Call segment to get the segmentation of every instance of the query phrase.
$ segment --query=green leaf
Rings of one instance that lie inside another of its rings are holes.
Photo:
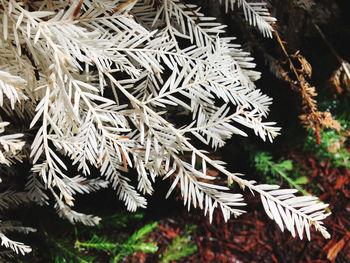
[[[308,182],[308,178],[306,176],[303,176],[299,177],[294,180],[293,180],[295,184],[302,185],[307,184]]]
[[[278,164],[285,169],[287,171],[291,171],[293,168],[293,164],[292,160],[285,160],[282,162]]]

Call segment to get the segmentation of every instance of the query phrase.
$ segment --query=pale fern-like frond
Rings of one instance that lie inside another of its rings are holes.
[[[15,103],[25,99],[27,99],[28,98],[24,95],[23,90],[24,85],[26,85],[26,81],[20,77],[12,75],[10,73],[3,71],[0,70],[0,107],[4,106],[3,105],[4,95],[10,100],[10,104],[12,109],[14,108]]]
[[[45,192],[45,187],[42,183],[37,173],[32,173],[27,177],[29,177],[25,187],[28,196],[30,200],[40,205],[49,204],[48,202],[49,198],[47,194]]]
[[[240,195],[228,197],[229,205],[225,204],[225,200],[223,191],[228,188],[212,184],[196,182],[193,178],[214,179],[205,175],[205,173],[198,173],[195,168],[196,158],[201,158],[202,162],[210,165],[227,176],[232,181],[236,181],[243,188],[247,187],[252,191],[259,192],[266,212],[271,219],[275,220],[283,232],[284,226],[295,236],[295,227],[302,240],[304,229],[309,240],[310,238],[310,229],[311,225],[315,226],[316,230],[320,231],[325,238],[331,237],[322,224],[322,220],[328,216],[325,212],[326,205],[317,201],[317,198],[309,196],[305,197],[297,197],[291,194],[297,191],[293,189],[283,190],[276,190],[280,186],[262,185],[255,185],[255,182],[244,180],[226,170],[221,162],[212,160],[203,153],[190,144],[188,139],[182,135],[172,126],[165,120],[158,115],[158,122],[162,124],[174,133],[178,140],[182,142],[182,150],[192,152],[192,165],[175,159],[174,166],[166,176],[170,176],[171,174],[176,172],[177,174],[170,191],[179,183],[185,203],[192,201],[194,206],[198,202],[200,208],[203,198],[203,193],[206,199],[205,214],[208,210],[210,218],[213,210],[219,204],[226,221],[231,213],[238,216],[243,211],[230,208],[228,206],[243,206]],[[152,109],[144,108],[151,116],[156,117],[157,115]],[[258,128],[256,131],[261,137],[265,137]],[[218,189],[221,190],[220,196],[216,195]],[[184,168],[190,169],[187,174]],[[258,126],[257,122],[254,126]]]
[[[226,26],[201,13],[198,6],[177,0],[145,1],[92,0],[78,1],[30,1],[0,0],[0,62],[0,104],[7,117],[19,116],[34,134],[28,158],[33,165],[26,185],[27,197],[40,205],[49,203],[48,189],[54,197],[57,212],[72,223],[79,222],[89,225],[97,225],[100,219],[92,215],[85,215],[72,210],[76,194],[89,193],[107,187],[115,189],[117,197],[124,201],[128,210],[133,211],[147,206],[147,195],[154,193],[153,184],[158,177],[172,180],[168,195],[176,188],[180,189],[185,205],[202,208],[211,221],[214,209],[220,209],[225,220],[246,212],[241,208],[245,205],[242,194],[234,193],[225,185],[226,181],[234,181],[260,195],[267,214],[283,229],[302,237],[304,230],[309,239],[312,224],[327,238],[328,234],[321,222],[328,215],[324,211],[325,206],[311,197],[305,199],[294,195],[294,190],[280,190],[275,186],[266,186],[242,179],[240,175],[228,171],[222,161],[210,159],[207,152],[196,146],[202,143],[215,149],[224,145],[226,140],[235,135],[247,136],[246,127],[252,130],[262,139],[271,141],[281,132],[274,122],[266,121],[272,99],[256,88],[254,81],[260,78],[260,73],[256,72],[252,57],[234,42],[236,38],[222,37]],[[271,36],[275,19],[271,17],[264,3],[231,0],[225,2],[226,7],[242,6],[247,20],[267,36]],[[20,133],[1,136],[0,162],[9,166],[12,159],[19,159],[19,151],[23,146]],[[20,243],[15,243],[2,236],[3,244],[19,252],[30,251]],[[207,175],[208,168],[220,171],[220,178]],[[136,173],[137,185],[132,185],[131,170]],[[8,123],[0,122],[1,132]],[[90,177],[99,171],[100,178]],[[71,169],[77,170],[72,176]]]
[[[0,232],[1,245],[11,249],[18,254],[19,253],[21,253],[23,255],[32,251],[32,249],[28,246],[20,242],[14,241],[5,236],[4,234]]]
[[[274,30],[272,26],[277,20],[273,17],[272,17],[269,11],[266,6],[267,4],[264,2],[259,2],[243,0],[219,0],[220,4],[224,4],[227,13],[229,9],[233,10],[235,5],[242,8],[244,12],[245,19],[249,22],[249,24],[257,27],[262,34],[266,37],[272,38],[272,34]]]
[[[260,196],[265,210],[268,216],[276,222],[283,232],[285,228],[291,232],[294,238],[297,232],[301,240],[304,232],[304,230],[309,241],[310,239],[310,226],[312,225],[326,238],[331,237],[322,224],[322,220],[326,218],[329,214],[325,213],[325,209],[329,205],[319,202],[317,197],[311,196],[296,196],[292,195],[298,191],[295,189],[279,189],[279,186],[269,185],[257,185],[256,188],[264,191]]]
[[[60,217],[68,220],[73,224],[77,222],[79,222],[85,225],[90,226],[94,226],[98,224],[100,222],[101,218],[92,215],[88,215],[74,211],[61,200],[51,188],[51,191],[54,196],[56,200],[55,208],[56,208]]]
[[[25,143],[25,142],[18,139],[24,135],[22,134],[12,134],[10,135],[1,135],[0,138],[0,142],[1,146],[0,151],[0,163],[3,164],[10,166],[13,158],[14,159],[21,160],[21,158],[18,154],[22,149]],[[9,125],[9,122],[0,122],[0,134],[4,132],[7,125]]]

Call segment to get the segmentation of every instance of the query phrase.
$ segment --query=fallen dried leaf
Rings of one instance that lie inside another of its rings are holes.
[[[327,259],[332,261],[333,260],[337,257],[338,253],[340,252],[344,245],[345,244],[344,239],[341,239],[340,241],[335,244],[335,245],[330,248],[327,254]]]
[[[341,189],[343,185],[347,183],[349,179],[348,175],[346,174],[342,175],[338,175],[336,181],[336,183],[334,187],[336,189]]]

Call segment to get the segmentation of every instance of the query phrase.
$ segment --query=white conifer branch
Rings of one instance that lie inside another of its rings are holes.
[[[88,180],[85,178],[79,175],[76,176],[72,178],[68,177],[63,179],[64,183],[71,189],[73,195],[77,192],[81,194],[85,193],[89,193],[97,191],[102,188],[107,188],[108,186],[108,182],[104,180],[98,179],[92,179]]]
[[[257,27],[264,36],[272,38],[272,34],[274,30],[272,26],[277,20],[273,17],[271,15],[266,7],[267,4],[263,2],[249,2],[246,0],[225,0],[224,5],[227,13],[229,8],[233,10],[235,5],[243,8],[245,18],[249,23],[249,24]],[[220,3],[223,4],[223,0],[219,0]]]
[[[39,171],[36,173],[32,173],[30,174],[27,182],[25,188],[28,194],[29,199],[40,205],[49,204],[48,202],[49,198],[45,192],[45,187],[42,183],[40,178],[38,178]],[[37,167],[42,167],[39,165],[35,165],[33,171]]]
[[[77,223],[75,222],[80,222],[84,224],[84,225],[93,226],[98,225],[101,219],[101,218],[96,216],[90,215],[88,215],[74,211],[61,200],[52,189],[50,189],[56,200],[55,208],[57,209],[58,213],[61,218],[67,219],[73,224]]]
[[[257,185],[253,182],[249,182],[226,170],[223,165],[216,161],[212,160],[200,151],[189,142],[188,138],[184,137],[177,129],[158,114],[135,98],[126,90],[108,73],[105,73],[113,83],[131,100],[144,109],[144,113],[148,114],[154,118],[171,132],[181,142],[183,150],[192,152],[192,155],[197,156],[207,163],[211,165],[216,169],[224,174],[231,180],[235,181],[243,188],[247,187],[252,191],[258,192],[260,194],[265,210],[271,219],[275,220],[283,232],[284,226],[295,236],[295,227],[301,239],[303,238],[304,227],[307,228],[306,233],[309,240],[310,238],[310,226],[314,225],[317,230],[326,238],[331,237],[322,224],[322,220],[329,215],[325,213],[324,209],[328,205],[324,205],[316,201],[317,198],[308,196],[306,197],[296,197],[293,195],[286,195],[283,193],[291,194],[297,190],[282,190],[270,192],[266,191],[272,189],[276,190],[280,186],[273,186]],[[185,198],[185,202],[191,200],[191,196],[195,192],[188,193],[188,189],[193,188],[189,182],[191,175],[185,173],[180,167],[179,174],[177,176],[175,182],[181,179],[181,189]],[[221,208],[225,206],[224,199],[214,201],[221,205]],[[227,212],[223,210],[224,217],[227,221],[229,217]],[[213,209],[209,209],[209,216],[211,216]],[[201,200],[201,195],[197,193],[197,198]],[[256,131],[262,136],[260,128]],[[170,190],[175,186],[174,182]],[[186,196],[190,198],[189,200],[186,200]],[[301,207],[299,210],[294,207]],[[210,186],[215,189],[215,186]],[[223,187],[221,190],[225,190]]]
[[[23,255],[32,251],[32,249],[28,246],[20,242],[15,241],[11,240],[4,235],[4,234],[0,232],[1,245],[11,249],[18,254],[20,253]]]
[[[9,167],[11,163],[11,159],[15,159],[20,160],[20,156],[18,154],[22,149],[25,143],[26,142],[24,142],[18,139],[24,135],[22,134],[13,134],[9,135],[1,135],[0,138],[0,162],[1,164],[5,164]],[[6,126],[9,125],[9,122],[0,122],[0,134],[4,132]]]
[[[23,92],[24,86],[27,82],[19,76],[15,76],[7,72],[0,70],[0,107],[3,107],[3,102],[4,96],[5,94],[10,101],[11,108],[13,109],[16,102],[19,101],[27,99],[27,95],[26,97]]]
[[[23,227],[20,222],[12,220],[8,221],[0,221],[1,222],[0,227],[0,232],[4,234],[6,234],[9,232],[16,232],[28,234],[30,232],[36,232],[36,229],[29,227]]]
[[[325,205],[318,203],[313,197],[297,197],[294,190],[282,190],[275,186],[260,185],[243,179],[237,174],[227,171],[223,162],[210,159],[204,151],[194,146],[190,139],[196,139],[213,148],[221,147],[233,134],[247,136],[243,128],[237,128],[236,124],[250,128],[262,139],[271,141],[280,133],[274,122],[265,122],[272,100],[255,87],[254,81],[260,77],[249,53],[242,51],[240,46],[232,42],[235,38],[220,38],[225,26],[202,14],[197,6],[174,0],[151,1],[85,0],[80,7],[79,1],[31,1],[31,9],[26,8],[23,3],[13,0],[1,0],[0,18],[3,22],[0,32],[0,61],[4,66],[0,66],[0,104],[8,115],[18,115],[31,120],[30,128],[37,128],[37,133],[31,145],[32,171],[26,186],[30,199],[41,204],[49,202],[45,190],[49,188],[56,200],[56,207],[60,215],[70,221],[93,225],[98,224],[99,218],[73,211],[68,205],[73,205],[75,193],[88,193],[110,185],[131,212],[148,204],[144,195],[153,193],[152,184],[157,176],[173,179],[168,195],[178,185],[186,206],[199,206],[212,219],[214,209],[220,207],[225,220],[243,213],[240,207],[245,205],[241,194],[231,193],[228,187],[217,183],[215,178],[207,174],[207,166],[220,171],[227,178],[259,194],[267,214],[278,224],[282,231],[286,229],[302,238],[304,230],[310,239],[310,226],[314,225],[325,237],[329,236],[322,224],[322,220],[328,215],[324,211]],[[264,35],[271,36],[275,19],[271,17],[264,3],[249,2],[245,0],[226,0],[225,6],[241,5],[249,23],[256,25]],[[19,139],[20,135],[2,135],[0,161],[9,165],[12,157],[16,158],[22,145]],[[181,128],[172,122],[173,108],[175,112],[181,111],[187,115]],[[84,176],[68,177],[67,168],[75,164]],[[126,174],[130,168],[137,172],[138,185],[134,187]],[[103,179],[89,179],[91,166],[98,169]],[[16,247],[16,243],[2,241],[4,245]],[[63,156],[69,157],[73,163],[65,163]],[[31,102],[26,110],[24,99]],[[198,160],[202,165],[200,170],[196,165]],[[0,129],[8,124],[1,122]],[[187,154],[191,156],[191,161],[186,159]]]

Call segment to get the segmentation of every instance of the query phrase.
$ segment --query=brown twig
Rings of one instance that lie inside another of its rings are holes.
[[[294,74],[299,84],[300,89],[299,90],[302,96],[303,108],[307,113],[299,116],[304,124],[309,127],[314,127],[315,131],[316,143],[320,144],[321,139],[319,129],[321,125],[325,127],[331,127],[335,129],[340,133],[340,123],[334,120],[329,112],[319,112],[317,106],[317,102],[314,98],[317,94],[315,89],[307,80],[307,78],[311,78],[312,71],[312,67],[302,55],[301,56],[298,50],[293,56],[289,55],[281,39],[275,26],[273,26],[275,35],[280,46],[289,63],[290,68]],[[296,89],[295,83],[289,78],[287,73],[280,67],[280,73],[283,78],[291,84],[292,88]],[[291,57],[297,58],[301,65],[301,69],[297,69],[292,61]]]
[[[284,45],[278,33],[277,29],[275,25],[272,25],[274,30],[274,33],[277,39],[278,43],[279,43],[284,54],[288,60],[290,67],[295,75],[299,83],[300,83],[301,80],[300,79],[296,69],[287,51],[286,50]]]
[[[75,9],[72,16],[73,18],[73,20],[75,20],[81,10],[82,5],[84,1],[85,0],[80,0]]]

